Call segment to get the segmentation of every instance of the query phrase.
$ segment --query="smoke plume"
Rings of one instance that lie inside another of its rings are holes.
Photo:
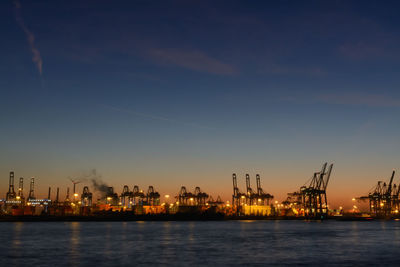
[[[33,33],[27,28],[21,15],[21,5],[19,1],[20,0],[14,0],[14,2],[16,9],[16,20],[19,26],[21,27],[25,34],[32,53],[33,54],[32,61],[35,63],[40,75],[41,77],[42,75],[42,67],[43,63],[39,50],[36,48],[35,43],[35,37]]]
[[[102,176],[97,173],[96,169],[92,169],[89,173],[85,173],[75,179],[79,181],[80,182],[90,182],[92,186],[91,187],[91,188],[93,191],[99,193],[103,198],[108,192],[108,187],[109,187],[106,183],[102,181]]]

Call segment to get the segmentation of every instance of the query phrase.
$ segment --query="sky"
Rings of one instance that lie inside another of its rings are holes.
[[[8,172],[13,169],[16,177],[30,178],[36,177],[37,195],[45,197],[48,187],[60,187],[62,192],[73,185],[68,179],[82,177],[94,170],[119,193],[124,185],[138,185],[145,191],[150,184],[162,194],[176,195],[182,185],[193,191],[196,185],[216,198],[219,194],[224,200],[230,200],[232,193],[231,173],[237,173],[241,190],[245,190],[244,174],[249,173],[255,188],[255,174],[260,173],[262,186],[279,201],[285,200],[287,193],[297,190],[326,162],[335,164],[328,189],[328,201],[333,205],[352,205],[351,198],[366,194],[380,180],[388,180],[393,169],[399,168],[400,134],[400,75],[400,22],[398,1],[105,1],[21,1],[0,1],[0,4],[0,197],[4,197],[8,187]],[[399,174],[393,182],[400,183]],[[84,182],[78,185],[78,190],[82,190]]]

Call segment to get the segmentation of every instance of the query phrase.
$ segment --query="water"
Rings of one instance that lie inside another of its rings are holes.
[[[194,265],[209,265],[213,266],[230,265],[285,265],[289,264],[304,265],[356,265],[379,264],[400,265],[399,251],[400,247],[400,221],[346,222],[329,221],[319,222],[289,221],[221,221],[219,222],[38,222],[0,223],[0,266],[102,266],[173,265],[183,266]]]

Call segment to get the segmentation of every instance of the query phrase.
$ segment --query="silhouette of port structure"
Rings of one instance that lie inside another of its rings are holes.
[[[218,214],[226,218],[277,218],[290,217],[314,219],[324,219],[337,214],[335,210],[330,208],[328,202],[327,191],[333,168],[333,164],[324,163],[319,171],[314,172],[312,176],[297,190],[287,194],[287,198],[281,202],[275,200],[273,195],[262,187],[260,174],[252,175],[248,174],[241,175],[244,188],[242,190],[238,184],[238,175],[233,172],[232,177],[233,192],[231,201],[223,201],[219,195],[215,198],[197,186],[191,187],[181,186],[176,194],[162,196],[153,185],[142,188],[137,185],[124,185],[119,193],[114,188],[103,183],[88,185],[88,181],[76,179],[70,179],[73,187],[64,189],[65,197],[61,197],[58,186],[54,197],[50,186],[46,197],[37,197],[35,189],[36,177],[29,178],[29,189],[25,193],[23,176],[18,179],[18,188],[14,188],[15,176],[14,171],[9,172],[8,180],[9,186],[4,199],[0,199],[0,216],[96,216],[100,214],[107,214],[111,215],[124,214],[135,216],[171,215],[178,214],[182,216],[186,214]],[[394,183],[395,171],[393,171],[387,182],[380,181],[365,195],[353,199],[354,202],[368,203],[370,216],[378,218],[399,218],[400,204],[400,185]]]
[[[400,191],[400,184],[394,184],[395,170],[393,170],[391,175],[387,182],[380,180],[366,195],[355,198],[353,198],[353,201],[362,202],[368,202],[370,215],[376,218],[398,218],[400,210],[400,201],[399,197]],[[358,206],[354,205],[355,212]]]

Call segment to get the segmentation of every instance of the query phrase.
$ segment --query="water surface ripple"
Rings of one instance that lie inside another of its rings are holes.
[[[239,265],[345,265],[400,265],[400,221],[346,222],[329,221],[319,222],[291,221],[219,221],[217,222],[32,222],[0,223],[0,266],[123,266],[156,265],[194,266],[203,265],[219,266],[224,265],[232,266]]]

